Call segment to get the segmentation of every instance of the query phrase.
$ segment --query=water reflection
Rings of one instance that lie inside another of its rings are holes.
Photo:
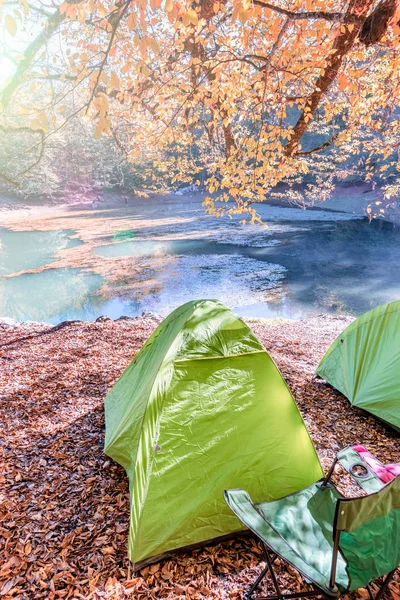
[[[82,242],[71,238],[73,231],[39,232],[16,232],[0,230],[0,315],[20,320],[41,320],[56,323],[66,319],[92,320],[103,314],[115,318],[125,314],[132,316],[151,310],[165,315],[186,300],[205,297],[219,298],[242,316],[299,318],[325,312],[359,314],[377,305],[400,298],[400,236],[390,225],[375,223],[318,213],[318,221],[315,214],[271,207],[273,226],[268,230],[257,228],[242,228],[236,223],[201,216],[164,225],[162,220],[141,234],[146,239],[108,244],[96,249],[97,260],[111,261],[126,256],[133,262],[132,276],[127,271],[127,278],[113,281],[107,297],[98,293],[105,280],[98,274],[76,268],[53,269],[8,279],[1,275],[37,267],[53,262],[59,250],[72,247]]]
[[[67,230],[59,231],[27,231],[17,232],[4,229],[0,229],[0,275],[8,274],[25,270],[30,270],[52,262],[56,260],[55,254],[62,250],[75,247],[83,243],[80,239],[70,239],[76,232]]]
[[[94,294],[102,282],[102,277],[92,273],[84,273],[79,269],[50,269],[45,271],[2,280],[0,288],[0,315],[9,317],[20,321],[27,320],[43,321],[55,323],[67,319],[85,319],[92,320],[103,313],[104,300]]]
[[[153,257],[164,254],[176,256],[173,267],[162,269],[156,274],[157,282],[161,289],[142,298],[141,305],[144,310],[156,310],[164,314],[186,300],[198,297],[218,297],[242,315],[265,317],[279,316],[293,318],[326,312],[359,314],[377,305],[400,298],[400,233],[389,224],[378,222],[369,223],[365,220],[342,220],[328,221],[323,219],[305,222],[286,221],[277,225],[262,246],[257,231],[246,232],[247,244],[230,233],[231,244],[227,240],[226,230],[219,231],[221,243],[215,243],[215,232],[210,231],[210,240],[133,241],[107,245],[97,249],[97,255],[107,257],[130,256],[147,257],[149,266]]]

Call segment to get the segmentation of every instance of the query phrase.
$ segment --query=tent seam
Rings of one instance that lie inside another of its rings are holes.
[[[262,353],[268,353],[266,349],[262,349],[264,350],[259,350],[230,355],[217,356],[205,357],[195,357],[187,359],[181,359],[174,361],[174,364],[193,361],[204,360],[212,360],[232,358],[242,356],[255,354]]]
[[[146,482],[143,489],[143,492],[140,504],[139,518],[137,532],[135,538],[139,537],[141,526],[143,508],[147,497],[148,489],[154,461],[154,443],[158,442],[160,431],[160,424],[161,424],[163,408],[165,399],[163,394],[163,399],[160,407],[160,411],[155,428],[155,439],[153,440],[151,458],[149,465],[146,471]],[[142,420],[142,427],[145,420],[150,398],[151,397],[156,383],[159,378],[160,372],[168,352],[167,352],[164,357],[159,370],[153,382]],[[193,310],[190,311],[190,313],[184,323],[182,329],[184,329],[189,319],[199,307],[206,303],[208,300],[204,300]],[[139,453],[139,448],[136,456],[135,465],[136,466],[137,457]],[[172,370],[174,370],[173,366],[175,361],[172,361]],[[175,336],[174,340],[178,337],[179,333]]]

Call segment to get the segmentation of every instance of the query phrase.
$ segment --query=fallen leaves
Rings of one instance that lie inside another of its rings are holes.
[[[155,319],[145,318],[71,324],[55,331],[44,325],[26,325],[1,331],[0,359],[2,366],[0,373],[0,596],[6,600],[77,598],[86,600],[157,599],[239,599],[261,569],[262,554],[255,540],[245,537],[177,556],[133,573],[127,557],[129,498],[127,479],[124,470],[103,455],[104,430],[103,397],[156,326]],[[282,371],[298,403],[325,467],[329,464],[336,450],[350,443],[361,441],[384,462],[396,462],[400,458],[398,438],[384,425],[354,408],[337,392],[312,380],[313,371],[325,349],[347,323],[336,316],[303,321],[250,321],[250,325],[266,346]],[[288,590],[298,591],[299,579],[294,570],[279,562],[278,574],[281,585]],[[386,595],[387,600],[399,600],[400,581],[398,573]],[[347,491],[352,490],[344,476],[337,480]],[[268,581],[264,589],[271,591]]]

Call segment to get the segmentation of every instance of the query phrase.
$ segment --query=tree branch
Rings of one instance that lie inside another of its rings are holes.
[[[41,129],[33,129],[27,126],[5,126],[0,124],[0,130],[4,132],[5,133],[21,133],[23,132],[35,134],[35,133],[42,134],[46,133]]]
[[[366,16],[374,3],[374,0],[351,0],[348,7],[346,15],[350,16],[356,15],[358,19],[357,23],[350,29],[346,27],[344,31],[339,31],[336,36],[334,41],[332,50],[327,60],[327,64],[315,83],[314,90],[308,98],[305,106],[297,122],[292,131],[284,150],[285,156],[292,156],[296,154],[297,148],[312,119],[315,112],[326,93],[338,74],[344,58],[352,47],[361,29]]]
[[[389,24],[395,15],[399,7],[398,0],[383,0],[378,5],[374,11],[368,16],[364,23],[359,36],[360,41],[368,47],[369,46],[377,43],[382,39],[386,32]]]
[[[17,188],[17,189],[20,188],[20,184],[16,181],[8,176],[0,172],[0,179],[1,179],[7,183]]]
[[[58,7],[55,12],[48,18],[44,27],[37,37],[30,43],[24,53],[24,58],[20,61],[16,70],[10,82],[3,92],[0,98],[0,102],[4,112],[7,107],[15,91],[24,80],[25,75],[32,64],[38,52],[47,42],[50,38],[57,30],[59,26],[66,16],[60,12]],[[65,0],[69,4],[79,4],[85,0]]]
[[[119,9],[119,13],[114,19],[112,25],[112,29],[109,41],[102,60],[92,92],[87,106],[86,113],[87,113],[95,95],[100,79],[103,70],[107,62],[109,54],[111,50],[118,27],[119,24],[129,7],[132,0],[126,0],[123,6]]]
[[[346,13],[337,12],[315,11],[308,11],[294,12],[261,0],[253,0],[254,4],[271,10],[287,17],[292,20],[314,20],[323,19],[331,22],[350,23],[361,23],[364,21],[364,17],[360,17],[359,15]]]
[[[334,134],[330,139],[316,147],[310,150],[297,152],[295,154],[296,157],[307,156],[320,151],[324,149],[334,143],[334,142],[340,134],[341,132],[339,131]]]
[[[53,74],[55,75],[48,74],[50,75],[44,75],[36,74],[32,73],[30,76],[30,80],[42,80],[51,81],[55,80],[60,81],[77,81],[77,76],[69,75],[65,75],[63,74],[59,75]]]

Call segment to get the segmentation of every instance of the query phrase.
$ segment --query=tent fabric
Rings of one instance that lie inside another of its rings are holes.
[[[400,379],[398,375],[400,371],[400,300],[376,308],[366,313],[351,323],[333,343],[322,359],[317,369],[317,374],[346,396],[352,404],[369,412],[392,425],[396,428],[400,428]]]
[[[297,407],[280,373],[265,349],[244,322],[218,301],[200,300],[187,303],[176,310],[163,321],[131,363],[105,399],[106,433],[105,452],[124,467],[129,477],[131,506],[128,554],[137,567],[176,549],[196,545],[242,530],[243,526],[226,506],[223,496],[224,489],[234,486],[246,487],[256,500],[277,498],[303,488],[319,479],[323,473],[313,445]]]

